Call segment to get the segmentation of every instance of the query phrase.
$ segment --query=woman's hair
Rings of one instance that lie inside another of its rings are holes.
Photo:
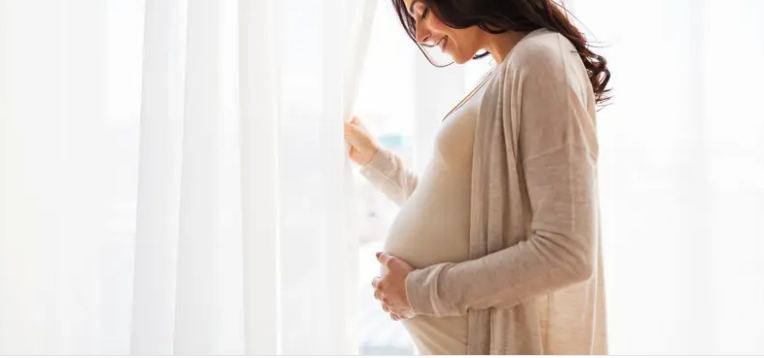
[[[424,2],[430,11],[447,26],[458,29],[462,29],[477,25],[481,29],[489,33],[498,34],[508,31],[531,31],[541,28],[545,28],[559,33],[568,39],[575,47],[587,71],[595,96],[598,105],[602,105],[611,98],[607,87],[611,75],[604,57],[595,53],[589,48],[590,44],[585,37],[569,19],[564,8],[553,0],[418,0]],[[416,42],[415,29],[415,19],[410,16],[403,0],[392,0],[393,4],[401,23],[411,39]],[[474,56],[475,60],[489,54],[485,52]]]

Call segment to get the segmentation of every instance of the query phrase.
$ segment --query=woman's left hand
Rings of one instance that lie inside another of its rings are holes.
[[[374,288],[374,297],[382,302],[382,307],[385,312],[389,312],[392,319],[396,320],[413,318],[415,315],[406,294],[406,277],[413,269],[409,264],[401,259],[385,253],[377,252],[377,260],[384,266],[386,272],[384,276],[378,276],[373,279],[372,284]]]

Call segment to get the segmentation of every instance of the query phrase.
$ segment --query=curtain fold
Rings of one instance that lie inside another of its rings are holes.
[[[186,7],[185,2],[177,0],[147,1],[145,11],[144,33],[143,82],[140,127],[138,182],[134,276],[130,352],[134,354],[172,354],[173,348],[178,244],[180,208],[181,163],[183,156],[183,142],[185,63],[185,49]]]
[[[132,234],[121,223],[109,220],[124,209],[119,206],[130,187],[130,179],[119,175],[128,171],[121,160],[120,140],[110,141],[122,127],[119,118],[112,117],[109,104],[117,93],[107,83],[113,75],[106,61],[118,52],[108,46],[109,40],[117,37],[107,20],[115,4],[96,0],[83,0],[66,3],[48,0],[0,1],[0,174],[0,354],[90,354],[116,352],[124,343],[128,304],[119,297],[128,290],[129,277],[121,276],[130,253],[116,251]]]
[[[356,285],[357,237],[350,222],[352,200],[351,173],[343,149],[342,126],[352,108],[374,10],[375,1],[284,4],[275,0],[257,1],[166,0],[147,2],[146,10],[142,117],[132,336],[132,353],[150,354],[351,354],[357,351],[355,304]],[[286,79],[319,84],[320,107],[298,109],[299,113],[281,108],[300,106],[306,93],[282,82],[294,68],[279,62],[285,57],[319,62],[321,70],[306,77]],[[283,34],[283,23],[302,11],[313,15],[320,32]],[[295,36],[318,39],[319,50],[281,47]],[[286,125],[314,129],[301,132],[289,131]],[[306,141],[309,147],[295,147],[295,141]],[[345,35],[352,28],[358,34],[351,39]],[[301,162],[315,160],[316,167]],[[347,22],[359,15],[350,27]]]
[[[241,1],[239,11],[240,33],[240,82],[242,194],[242,215],[249,220],[242,220],[243,242],[245,329],[245,349],[250,354],[275,354],[279,352],[281,333],[280,259],[279,239],[280,235],[279,176],[278,150],[279,146],[279,125],[280,81],[275,34],[277,26],[275,3],[269,1]]]

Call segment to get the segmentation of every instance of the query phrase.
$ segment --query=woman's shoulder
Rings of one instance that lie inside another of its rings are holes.
[[[586,93],[592,89],[586,69],[577,51],[571,41],[560,33],[542,28],[529,33],[512,49],[505,60],[496,67],[493,90],[503,92],[508,88],[516,88],[521,87],[528,91],[538,90],[545,91],[560,91],[573,90],[582,97],[586,97]]]
[[[557,32],[542,28],[529,33],[513,48],[508,57],[502,65],[505,65],[504,71],[508,72],[527,71],[539,76],[552,75],[565,69],[572,63],[571,59],[578,59],[578,54],[575,48],[569,40],[561,34]]]

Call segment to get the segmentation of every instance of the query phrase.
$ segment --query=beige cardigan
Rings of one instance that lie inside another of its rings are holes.
[[[475,128],[471,193],[470,260],[456,263],[446,262],[415,270],[406,279],[407,295],[415,312],[420,315],[449,316],[468,314],[468,354],[607,354],[603,266],[601,255],[597,173],[596,111],[593,92],[584,67],[571,43],[558,33],[541,28],[524,37],[497,67],[487,85]],[[416,178],[390,151],[381,151],[367,166],[367,177],[393,200],[408,197],[415,188]]]

